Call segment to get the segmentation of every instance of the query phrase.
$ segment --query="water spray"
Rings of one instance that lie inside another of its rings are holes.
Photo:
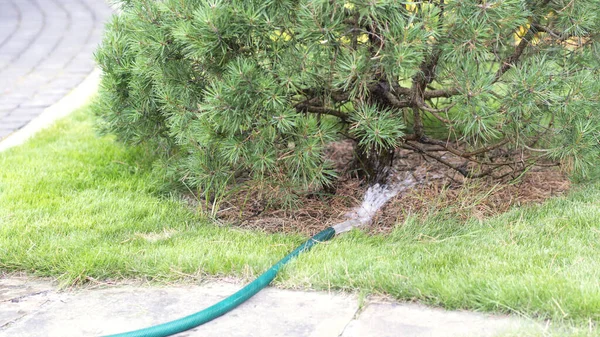
[[[354,209],[346,215],[349,219],[341,223],[332,226],[336,234],[346,232],[354,228],[367,225],[371,222],[377,211],[388,201],[399,193],[404,191],[417,184],[417,180],[412,175],[408,175],[406,179],[400,182],[388,185],[376,184],[369,187],[364,196],[362,204]]]
[[[269,285],[283,266],[293,258],[304,252],[309,250],[315,245],[321,242],[330,240],[336,235],[370,223],[378,210],[391,198],[417,184],[417,180],[410,173],[403,181],[386,184],[376,184],[369,187],[364,196],[362,204],[346,214],[348,220],[328,228],[318,233],[278,262],[252,282],[233,294],[212,306],[193,314],[173,321],[134,331],[111,335],[104,337],[167,337],[199,326],[225,314],[238,306]]]

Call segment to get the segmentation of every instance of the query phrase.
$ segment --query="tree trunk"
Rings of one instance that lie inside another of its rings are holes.
[[[394,156],[394,149],[384,150],[378,151],[374,148],[366,148],[357,144],[355,147],[355,167],[358,169],[359,175],[365,179],[370,186],[377,183],[381,184],[385,184],[390,173],[391,173]]]

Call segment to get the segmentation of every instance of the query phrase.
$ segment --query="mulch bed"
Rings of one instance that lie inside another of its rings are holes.
[[[437,162],[416,153],[405,150],[397,150],[393,176],[398,180],[410,174],[421,182],[409,190],[399,194],[390,200],[377,214],[370,225],[363,229],[373,234],[386,234],[411,215],[428,216],[444,210],[451,210],[451,215],[461,219],[476,218],[481,220],[507,211],[511,206],[539,203],[549,198],[563,194],[570,189],[570,182],[567,176],[556,167],[541,167],[532,169],[516,179],[508,178],[500,181],[489,178],[473,179],[465,179],[456,172]],[[265,207],[256,192],[242,192],[235,199],[235,203],[223,203],[217,217],[225,224],[244,228],[257,229],[269,232],[301,233],[311,235],[327,227],[346,220],[353,207],[360,205],[367,186],[357,177],[347,170],[335,185],[335,193],[309,195],[300,200],[300,207],[290,210]],[[334,143],[327,149],[327,154],[341,172],[348,167],[352,157],[352,143],[343,141]],[[240,203],[243,198],[246,202]]]

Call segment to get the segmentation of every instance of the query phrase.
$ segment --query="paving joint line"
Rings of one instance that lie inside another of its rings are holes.
[[[19,30],[21,24],[22,18],[22,16],[20,10],[16,4],[15,5],[14,0],[9,0],[9,2],[8,2],[13,8],[17,14],[17,23],[12,32],[1,42],[0,43],[0,48],[11,39],[14,34]]]
[[[23,54],[26,51],[32,46],[35,41],[37,41],[42,32],[46,26],[46,17],[45,13],[39,5],[38,3],[32,0],[29,0],[29,3],[33,5],[41,14],[42,20],[42,26],[37,31],[33,38],[29,39],[27,45],[18,52],[16,56],[12,57],[4,67],[0,69],[0,73],[9,67],[14,61],[20,59]]]
[[[23,299],[36,296],[39,295],[44,295],[48,293],[52,292],[52,290],[46,290],[42,291],[36,292],[33,293],[20,296],[0,301],[0,303],[8,302],[17,303],[21,301]]]
[[[64,41],[65,36],[63,33],[59,38],[54,44],[50,51],[35,64],[26,74],[22,76],[23,78],[32,74],[42,63],[50,58],[55,52],[60,44]],[[70,12],[60,3],[55,0],[51,0],[51,2],[55,3],[57,7],[61,8],[67,17],[67,26],[65,31],[69,31],[73,23],[73,21]],[[83,47],[79,47],[78,52],[73,56],[63,65],[63,69],[67,68],[74,58],[81,53]],[[41,87],[45,86],[60,77],[60,73],[52,76],[44,82]],[[31,99],[41,93],[40,87],[32,94]],[[11,111],[12,112],[16,110],[21,107],[21,103]],[[85,45],[89,42],[87,36],[86,38]],[[78,84],[81,83],[82,79]]]
[[[31,74],[39,67],[41,63],[49,58],[56,51],[58,47],[64,39],[66,35],[62,34],[54,44],[48,53],[43,57],[39,59],[23,77],[29,76]],[[64,31],[68,31],[72,23],[70,12],[66,10],[64,6],[55,0],[49,0],[58,6],[66,14],[67,18],[67,27]],[[55,75],[53,79],[57,77]],[[45,83],[47,83],[52,80],[50,80]]]
[[[33,312],[26,313],[0,326],[0,331],[4,330],[5,331],[12,327],[13,326],[25,320],[28,316],[33,316],[39,313],[48,305],[48,303],[52,304],[54,300],[50,299],[47,299],[47,300],[39,304],[39,305],[36,310],[32,311]]]
[[[352,317],[344,326],[341,332],[340,333],[337,337],[343,337],[343,336],[346,331],[348,327],[353,321],[357,320],[364,309],[365,306],[366,308],[366,305],[362,307],[361,308],[360,303],[358,303],[358,306],[355,312]]]

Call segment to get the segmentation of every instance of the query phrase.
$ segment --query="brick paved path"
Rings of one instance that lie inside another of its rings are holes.
[[[93,52],[100,41],[104,24],[111,14],[111,8],[102,0],[0,0],[0,139],[21,128],[38,115],[47,107],[55,103],[83,80],[94,69]]]

